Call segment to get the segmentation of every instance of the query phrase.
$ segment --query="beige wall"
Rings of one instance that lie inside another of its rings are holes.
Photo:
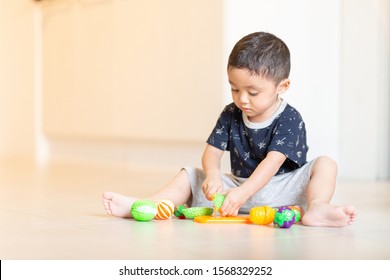
[[[35,65],[34,48],[35,41],[34,34],[34,6],[32,1],[18,0],[6,1],[8,0],[0,0],[0,157],[33,157],[35,153],[35,128],[34,123],[35,119],[34,106],[34,69]]]
[[[194,0],[189,1],[175,0],[166,1],[151,0],[147,1],[120,1],[90,2],[84,5],[82,1],[70,1],[46,7],[43,14],[43,46],[44,52],[43,71],[43,126],[45,134],[49,137],[81,138],[94,139],[165,141],[178,141],[203,142],[210,130],[222,105],[220,64],[222,64],[222,1]]]

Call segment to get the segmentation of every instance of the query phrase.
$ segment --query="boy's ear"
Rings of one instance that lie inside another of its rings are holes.
[[[278,86],[277,89],[278,94],[282,94],[289,89],[290,85],[290,79],[285,79],[281,81]]]

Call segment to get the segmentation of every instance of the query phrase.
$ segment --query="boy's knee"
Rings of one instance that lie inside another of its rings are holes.
[[[314,171],[317,168],[325,169],[324,168],[330,169],[337,173],[338,169],[338,165],[337,165],[336,161],[331,158],[327,156],[319,156],[315,161],[313,167]]]

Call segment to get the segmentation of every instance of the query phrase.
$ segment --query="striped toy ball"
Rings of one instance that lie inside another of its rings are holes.
[[[157,204],[157,213],[155,217],[156,219],[161,220],[167,219],[171,217],[174,211],[174,205],[172,201],[166,199],[161,201]]]

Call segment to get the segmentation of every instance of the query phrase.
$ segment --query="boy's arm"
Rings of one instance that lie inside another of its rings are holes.
[[[208,144],[207,145],[204,152],[202,158],[202,163],[203,171],[205,172],[206,178],[202,185],[202,189],[207,199],[211,200],[213,194],[222,191],[223,185],[220,172],[221,158],[224,151],[223,151]]]
[[[252,196],[267,184],[271,179],[277,172],[283,163],[286,159],[285,155],[279,152],[275,151],[270,151],[267,155],[265,159],[260,163],[250,177],[240,187],[231,189],[228,193],[224,203],[220,209],[223,216],[236,216],[240,207]]]

